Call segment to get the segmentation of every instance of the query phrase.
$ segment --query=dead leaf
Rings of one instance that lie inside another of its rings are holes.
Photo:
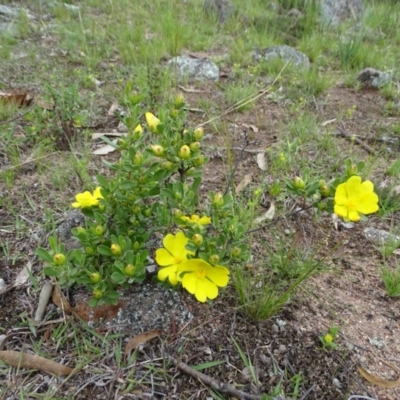
[[[64,295],[57,284],[53,286],[52,298],[53,302],[62,310],[69,314],[72,313],[72,308]]]
[[[136,349],[139,345],[144,343],[160,335],[163,332],[160,330],[152,330],[154,331],[150,331],[139,334],[131,338],[127,344],[124,352],[125,356],[128,356],[130,352],[134,349]]]
[[[253,221],[257,224],[258,224],[266,220],[273,220],[275,213],[275,208],[274,203],[271,203],[271,204],[267,212]]]
[[[266,165],[265,152],[261,152],[257,154],[256,158],[258,167],[263,171],[266,171]]]
[[[72,373],[73,369],[56,362],[47,359],[43,357],[38,356],[16,351],[0,351],[0,359],[7,365],[20,368],[37,369],[59,376],[64,375],[68,375]]]
[[[335,122],[336,122],[337,119],[335,118],[333,119],[327,120],[322,123],[321,126],[324,127]]]
[[[235,193],[238,194],[252,182],[252,178],[253,174],[251,173],[247,174],[246,174],[239,184],[236,186]]]
[[[24,284],[29,278],[29,272],[27,271],[31,271],[32,267],[32,263],[28,261],[27,263],[21,270],[17,276],[12,286],[14,287],[18,287]]]
[[[114,147],[108,144],[105,145],[93,151],[92,154],[99,155],[106,155],[113,152],[117,150],[116,147]],[[118,140],[119,139],[115,139],[111,141],[114,143],[117,144]]]
[[[0,100],[2,103],[9,104],[15,104],[17,107],[30,106],[33,101],[33,97],[27,92],[16,93],[8,92],[0,92]]]
[[[364,369],[360,366],[357,366],[358,370],[361,375],[369,382],[381,387],[386,388],[394,388],[400,386],[400,378],[394,381],[388,381],[376,376],[369,373]],[[399,372],[395,367],[390,364],[385,362],[385,364],[389,366],[396,371]]]
[[[114,116],[117,110],[118,111],[119,111],[119,107],[118,103],[112,103],[112,105],[111,105],[109,110],[108,111],[107,115],[110,116]]]

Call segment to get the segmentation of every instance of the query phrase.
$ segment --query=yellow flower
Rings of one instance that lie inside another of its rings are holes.
[[[328,333],[328,335],[327,333],[324,337],[324,341],[327,343],[332,343],[333,341],[333,337],[332,335]]]
[[[104,198],[101,194],[101,187],[97,187],[94,191],[93,194],[88,191],[82,192],[84,193],[80,193],[75,196],[76,202],[72,203],[73,208],[86,208],[94,206],[97,206],[99,203],[99,199]]]
[[[229,270],[223,266],[213,266],[201,259],[191,259],[181,263],[178,267],[178,274],[184,273],[182,279],[182,286],[190,293],[195,295],[196,299],[200,302],[204,302],[208,299],[215,299],[218,295],[218,287],[225,287],[229,281]]]
[[[146,120],[147,124],[151,131],[157,133],[157,126],[161,123],[159,119],[156,117],[150,112],[146,112],[145,115]]]
[[[360,214],[369,214],[374,213],[379,210],[378,203],[379,199],[376,193],[374,193],[374,187],[372,182],[368,181],[361,182],[361,177],[354,175],[349,178],[346,182],[339,185],[336,189],[334,201],[335,202],[334,211],[337,215],[345,220],[356,221],[360,220]]]
[[[186,216],[182,216],[181,219],[182,220],[191,224],[196,224],[199,226],[207,225],[211,223],[211,219],[209,217],[205,216],[200,217],[200,216],[195,214],[190,217]]]
[[[158,273],[158,277],[161,281],[165,281],[168,277],[169,281],[172,285],[176,285],[178,281],[177,269],[179,264],[187,260],[187,256],[194,253],[185,249],[185,247],[188,242],[188,238],[180,231],[175,234],[177,235],[168,234],[164,237],[163,242],[164,248],[160,248],[156,250],[156,262],[162,267]]]

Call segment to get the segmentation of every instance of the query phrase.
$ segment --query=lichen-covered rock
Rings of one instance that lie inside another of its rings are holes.
[[[285,62],[291,62],[294,66],[301,67],[309,67],[310,62],[307,56],[303,53],[289,46],[285,45],[277,45],[279,46],[274,46],[258,51],[252,53],[254,59],[257,61],[264,59],[268,61],[278,58],[282,59]]]
[[[219,69],[217,65],[211,61],[207,59],[196,59],[185,56],[179,56],[172,59],[168,62],[168,66],[177,73],[179,79],[190,78],[197,80],[213,80],[215,81],[219,79]]]
[[[349,19],[359,19],[362,17],[364,10],[362,0],[320,0],[320,10],[322,21],[326,24],[335,26],[344,20]]]
[[[361,83],[362,87],[372,89],[379,89],[392,80],[392,76],[389,73],[377,70],[373,68],[366,68],[361,70],[356,79]]]

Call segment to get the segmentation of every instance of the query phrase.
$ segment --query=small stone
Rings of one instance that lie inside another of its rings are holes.
[[[260,61],[263,59],[269,61],[279,58],[283,60],[283,62],[288,62],[292,63],[295,67],[310,67],[310,62],[307,56],[303,53],[287,45],[277,45],[279,46],[274,46],[258,51],[253,51],[252,55],[255,61]]]
[[[279,333],[279,327],[277,325],[273,324],[272,327],[272,331],[275,333]]]
[[[172,71],[176,71],[179,79],[190,78],[197,80],[210,80],[217,81],[219,78],[219,69],[217,65],[211,61],[207,59],[196,59],[184,56],[179,56],[169,60],[168,65]]]
[[[362,17],[364,10],[362,0],[320,0],[320,10],[322,22],[328,25],[336,26],[344,20],[353,18],[354,19],[359,19]]]
[[[335,386],[339,388],[339,389],[343,387],[343,386],[340,381],[336,378],[333,378],[332,382]]]
[[[282,344],[282,345],[279,346],[279,352],[282,354],[284,354],[287,350],[286,346]]]
[[[365,68],[359,72],[358,77],[357,75],[357,80],[361,83],[362,87],[372,89],[379,89],[385,85],[391,82],[392,77],[389,73],[377,70],[373,68]]]
[[[369,338],[369,340],[370,344],[374,346],[379,349],[383,349],[386,345],[386,344],[385,340],[378,338]]]
[[[0,292],[1,292],[5,289],[6,285],[4,280],[1,278],[0,279]]]

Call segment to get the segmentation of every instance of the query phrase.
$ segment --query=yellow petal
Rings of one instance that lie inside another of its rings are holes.
[[[212,282],[206,279],[200,279],[197,283],[197,287],[195,295],[197,300],[199,295],[200,298],[202,298],[205,296],[210,299],[215,299],[218,295],[218,287]]]
[[[204,270],[210,268],[211,266],[210,264],[205,261],[201,259],[194,259],[186,260],[186,261],[179,264],[178,269],[180,272],[196,272],[200,270]]]
[[[196,276],[194,273],[187,273],[183,276],[182,281],[182,285],[189,293],[194,294],[196,290],[197,277]]]
[[[104,198],[103,197],[101,193],[101,187],[99,186],[97,187],[96,188],[93,193],[93,197],[96,199]]]
[[[138,132],[142,133],[143,131],[143,130],[142,126],[139,124],[135,127],[134,132]]]
[[[146,121],[148,126],[153,132],[157,132],[157,127],[160,123],[160,120],[156,117],[150,112],[146,112],[145,115]]]
[[[158,271],[158,278],[160,281],[164,281],[168,278],[170,283],[175,286],[178,282],[177,275],[177,268],[176,264],[171,266],[162,268]]]
[[[347,184],[343,183],[339,185],[338,185],[335,192],[335,199],[334,197],[335,204],[344,205],[347,201],[348,197],[346,189],[346,185]]]
[[[346,206],[337,204],[334,207],[334,213],[340,217],[345,218],[349,217],[348,216],[348,208]]]
[[[229,280],[229,271],[226,267],[220,266],[211,267],[207,270],[206,275],[209,280],[210,280],[216,285],[220,287],[224,287],[228,284]]]
[[[355,210],[349,210],[348,215],[348,219],[351,221],[356,222],[360,220],[360,218],[359,213]]]
[[[156,256],[155,258],[158,265],[163,266],[167,266],[175,264],[175,257],[172,256],[166,249],[162,248],[156,250]]]
[[[359,198],[359,200],[357,203],[357,210],[365,215],[377,212],[379,209],[378,203],[379,199],[376,193],[367,193]]]
[[[211,219],[209,217],[205,216],[201,217],[198,221],[198,224],[205,225],[207,225],[211,223]]]

